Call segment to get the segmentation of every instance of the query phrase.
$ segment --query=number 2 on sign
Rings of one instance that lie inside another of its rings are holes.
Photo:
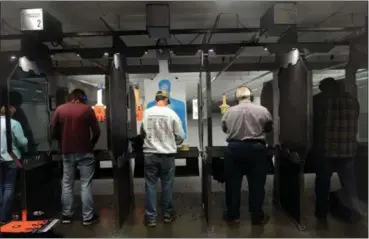
[[[37,27],[41,27],[41,20],[37,20]]]

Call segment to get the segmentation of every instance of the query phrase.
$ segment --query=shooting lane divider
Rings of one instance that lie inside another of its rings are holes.
[[[221,111],[221,114],[224,114],[230,107],[227,103],[227,96],[224,94],[222,97],[222,103],[219,107]]]

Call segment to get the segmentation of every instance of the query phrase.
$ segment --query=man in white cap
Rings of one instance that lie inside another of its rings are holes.
[[[155,97],[156,105],[148,109],[144,113],[143,122],[141,126],[141,134],[144,140],[143,148],[144,156],[145,187],[146,193],[145,218],[147,227],[155,227],[157,214],[156,207],[157,203],[156,198],[157,189],[156,185],[159,177],[162,185],[162,197],[164,213],[164,223],[170,223],[174,220],[173,205],[172,201],[175,172],[175,155],[177,152],[177,145],[180,145],[184,139],[184,132],[182,127],[182,123],[179,117],[173,110],[168,107],[170,103],[168,92],[161,90],[157,92]]]
[[[230,107],[223,116],[222,121],[222,130],[227,134],[228,150],[224,163],[225,175],[227,212],[224,219],[230,223],[239,223],[240,213],[240,206],[241,188],[243,176],[246,175],[249,187],[249,211],[250,211],[253,225],[266,225],[269,221],[269,216],[263,212],[263,205],[265,194],[264,188],[268,169],[268,161],[265,134],[272,131],[272,118],[266,107],[252,103],[253,98],[251,90],[247,87],[243,86],[238,88],[236,92],[236,97],[238,105]]]

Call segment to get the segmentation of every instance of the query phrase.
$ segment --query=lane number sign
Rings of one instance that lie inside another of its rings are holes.
[[[39,31],[44,29],[44,24],[43,26],[44,21],[43,16],[43,9],[39,8],[41,9],[25,9],[21,10],[21,30],[24,31]]]

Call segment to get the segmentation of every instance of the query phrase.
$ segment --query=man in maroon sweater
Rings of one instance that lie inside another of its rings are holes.
[[[70,223],[73,215],[73,190],[75,171],[77,165],[80,172],[81,188],[82,207],[83,225],[87,226],[99,221],[98,215],[94,213],[94,204],[91,189],[91,185],[95,167],[95,161],[93,149],[98,140],[100,135],[100,131],[98,123],[92,108],[86,103],[87,97],[83,90],[76,89],[69,95],[69,102],[60,106],[56,109],[52,124],[54,138],[59,139],[63,161],[62,197],[62,223]]]

